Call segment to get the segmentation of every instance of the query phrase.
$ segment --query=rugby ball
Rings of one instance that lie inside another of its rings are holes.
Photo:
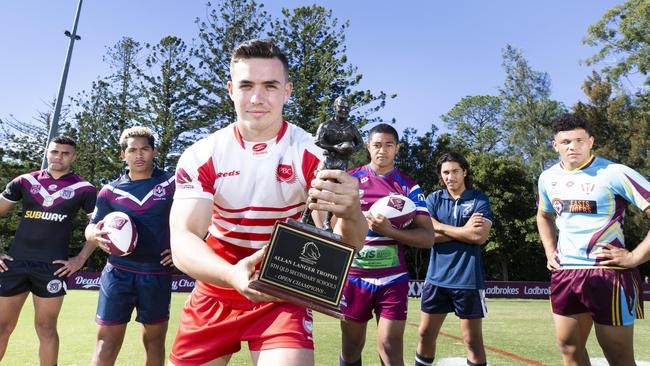
[[[375,217],[380,214],[388,219],[394,228],[401,229],[406,228],[413,220],[416,214],[416,207],[412,200],[405,196],[401,195],[388,195],[374,202],[368,211],[370,213]]]
[[[105,216],[103,226],[99,229],[110,232],[108,234],[104,234],[104,238],[111,242],[108,244],[111,254],[119,256],[125,256],[129,254],[135,249],[138,237],[137,230],[135,225],[127,214],[117,211],[113,211]]]

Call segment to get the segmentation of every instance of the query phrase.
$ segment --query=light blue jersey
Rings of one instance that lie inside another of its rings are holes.
[[[638,173],[627,166],[592,156],[582,166],[570,171],[564,169],[560,163],[556,164],[542,173],[539,179],[539,207],[545,212],[556,212],[555,222],[559,232],[556,258],[563,267],[598,267],[596,256],[599,249],[594,245],[600,241],[620,247],[625,247],[622,227],[624,214],[628,203],[632,203],[643,211],[650,207],[650,182]]]

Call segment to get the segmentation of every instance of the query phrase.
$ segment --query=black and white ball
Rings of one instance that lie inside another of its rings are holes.
[[[108,244],[111,254],[119,256],[125,256],[131,253],[135,249],[138,236],[135,225],[127,214],[117,211],[115,211],[108,214],[104,217],[104,223],[101,229],[110,232],[103,237],[111,242]]]
[[[380,214],[387,218],[395,228],[402,229],[410,225],[416,214],[416,207],[413,201],[407,197],[402,195],[390,195],[382,198],[373,203],[368,212],[375,216]]]

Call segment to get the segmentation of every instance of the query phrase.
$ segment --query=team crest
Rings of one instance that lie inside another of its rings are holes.
[[[153,192],[154,196],[158,197],[162,197],[165,196],[165,189],[160,185],[156,185],[154,188]]]
[[[74,197],[75,195],[75,191],[71,188],[67,187],[63,189],[62,189],[60,194],[62,198],[68,200]]]
[[[556,198],[555,200],[554,198],[552,205],[554,209],[557,213],[559,215],[561,215],[563,208],[563,204],[562,200]]]
[[[291,165],[285,164],[279,164],[276,173],[276,177],[278,182],[293,183],[297,182],[297,178],[293,164],[293,163]]]
[[[30,189],[30,193],[34,195],[38,193],[39,193],[40,190],[42,186],[37,184],[35,185],[33,185]]]
[[[56,293],[60,292],[63,287],[63,284],[61,280],[55,279],[49,282],[46,287],[48,292],[52,294],[56,294]]]
[[[463,217],[467,217],[471,216],[472,213],[473,203],[471,204],[463,204],[461,205],[462,209],[462,215]]]

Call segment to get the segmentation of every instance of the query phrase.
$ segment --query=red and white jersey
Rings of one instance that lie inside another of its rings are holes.
[[[175,199],[208,199],[213,201],[212,221],[207,242],[218,255],[231,263],[235,263],[268,243],[275,222],[289,218],[299,218],[305,207],[308,189],[322,156],[322,150],[314,144],[312,136],[300,128],[284,121],[277,137],[265,142],[248,142],[243,139],[234,123],[195,143],[183,153],[177,166]]]

